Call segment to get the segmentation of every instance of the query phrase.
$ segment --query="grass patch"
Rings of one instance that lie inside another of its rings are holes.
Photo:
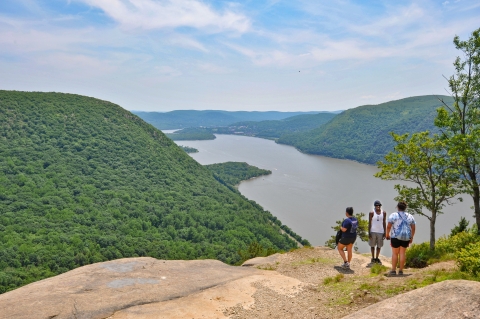
[[[277,269],[279,264],[279,262],[276,262],[276,263],[272,265],[273,264],[262,265],[264,266],[259,266],[255,267],[258,269],[265,270],[270,270],[272,271]]]
[[[323,284],[326,285],[333,283],[338,283],[344,279],[344,275],[340,273],[335,276],[331,277],[328,277],[324,279]]]
[[[389,268],[383,265],[378,264],[374,264],[370,269],[370,273],[375,276],[385,273],[388,269]]]

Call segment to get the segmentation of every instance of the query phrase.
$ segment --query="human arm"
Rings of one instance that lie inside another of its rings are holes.
[[[411,244],[413,242],[414,234],[415,236],[416,225],[414,224],[409,225],[411,226],[411,237],[409,243]]]
[[[373,214],[373,212],[370,212],[369,215],[369,221],[368,230],[369,238],[371,238],[371,229]]]
[[[393,224],[389,222],[387,225],[386,239],[389,240],[390,240],[390,232],[392,225]]]
[[[387,212],[383,211],[383,229],[384,231],[383,235],[383,239],[387,238],[386,237],[386,213]]]

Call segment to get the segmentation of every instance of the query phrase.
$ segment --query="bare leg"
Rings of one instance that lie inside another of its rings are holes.
[[[347,247],[348,257],[348,261],[350,264],[352,257],[352,252],[353,244],[350,244],[345,247]]]
[[[396,266],[398,261],[398,257],[400,249],[401,248],[393,248],[392,246],[392,271],[396,271]]]
[[[345,257],[345,253],[343,249],[345,248],[345,245],[344,245],[340,243],[338,243],[337,248],[341,257],[342,257],[344,262],[348,261],[347,260],[346,255]]]
[[[375,247],[371,247],[371,252],[372,258],[375,258],[374,254],[375,250]]]
[[[406,259],[406,248],[402,247],[399,247],[400,261],[400,271],[403,271]]]
[[[379,247],[377,247],[376,252],[376,258],[378,259],[380,252],[381,248]]]

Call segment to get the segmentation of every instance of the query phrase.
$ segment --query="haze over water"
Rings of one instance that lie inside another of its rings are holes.
[[[216,135],[217,139],[208,141],[176,141],[177,144],[197,148],[199,153],[189,154],[202,165],[229,161],[244,162],[265,169],[271,170],[273,174],[242,182],[239,186],[239,191],[248,198],[255,201],[304,238],[308,239],[312,245],[323,245],[334,232],[331,228],[337,220],[343,219],[346,206],[353,206],[356,213],[372,211],[374,200],[379,199],[388,215],[395,210],[396,204],[393,199],[396,195],[394,188],[395,181],[383,181],[373,176],[377,171],[377,167],[350,161],[304,154],[289,146],[277,144],[273,141],[258,138],[228,135]],[[448,233],[463,215],[473,224],[473,212],[470,208],[472,205],[470,197],[464,195],[464,202],[447,207],[444,214],[437,218],[436,231],[436,238]],[[417,229],[414,242],[418,243],[429,240],[429,220],[425,217],[416,215]],[[367,245],[362,243],[358,246],[363,253],[369,249]],[[390,249],[382,249],[382,254],[390,256]],[[389,247],[389,241],[384,243]]]

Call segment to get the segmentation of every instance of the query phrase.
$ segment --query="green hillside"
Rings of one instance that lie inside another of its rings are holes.
[[[212,133],[210,129],[197,127],[195,128],[185,128],[180,130],[173,133],[166,133],[165,135],[169,138],[173,140],[213,140],[217,137]]]
[[[226,127],[218,127],[213,130],[214,133],[223,134],[235,134],[251,136],[264,138],[275,139],[280,137],[285,134],[308,131],[318,127],[326,123],[335,117],[338,114],[323,112],[325,113],[311,114],[304,114],[291,117],[281,120],[275,120],[261,121],[257,122],[253,121],[238,122]]]
[[[42,278],[55,275],[85,264],[125,257],[148,256],[163,259],[183,259],[214,258],[233,264],[239,260],[238,249],[245,249],[254,241],[259,242],[263,247],[284,250],[297,246],[288,236],[280,233],[281,222],[258,205],[217,181],[209,170],[196,162],[162,133],[136,116],[116,105],[105,101],[72,94],[0,91],[0,293]]]
[[[389,132],[394,132],[399,134],[429,130],[435,130],[433,123],[437,108],[440,106],[439,97],[443,98],[446,102],[453,102],[452,98],[447,96],[417,96],[389,102],[377,105],[366,105],[345,111],[334,118],[328,123],[316,129],[307,132],[284,135],[277,142],[294,146],[302,152],[358,161],[366,163],[373,164],[380,160],[392,149],[394,144]]]
[[[219,126],[224,126],[232,124],[236,122],[246,121],[281,120],[292,116],[304,114],[314,114],[318,112],[287,112],[271,111],[261,112],[255,111],[251,112],[245,111],[228,111],[206,110],[199,111],[197,110],[178,110],[174,111],[161,113],[162,112],[138,112],[140,111],[132,112],[157,128],[162,130],[175,129],[194,127]]]

